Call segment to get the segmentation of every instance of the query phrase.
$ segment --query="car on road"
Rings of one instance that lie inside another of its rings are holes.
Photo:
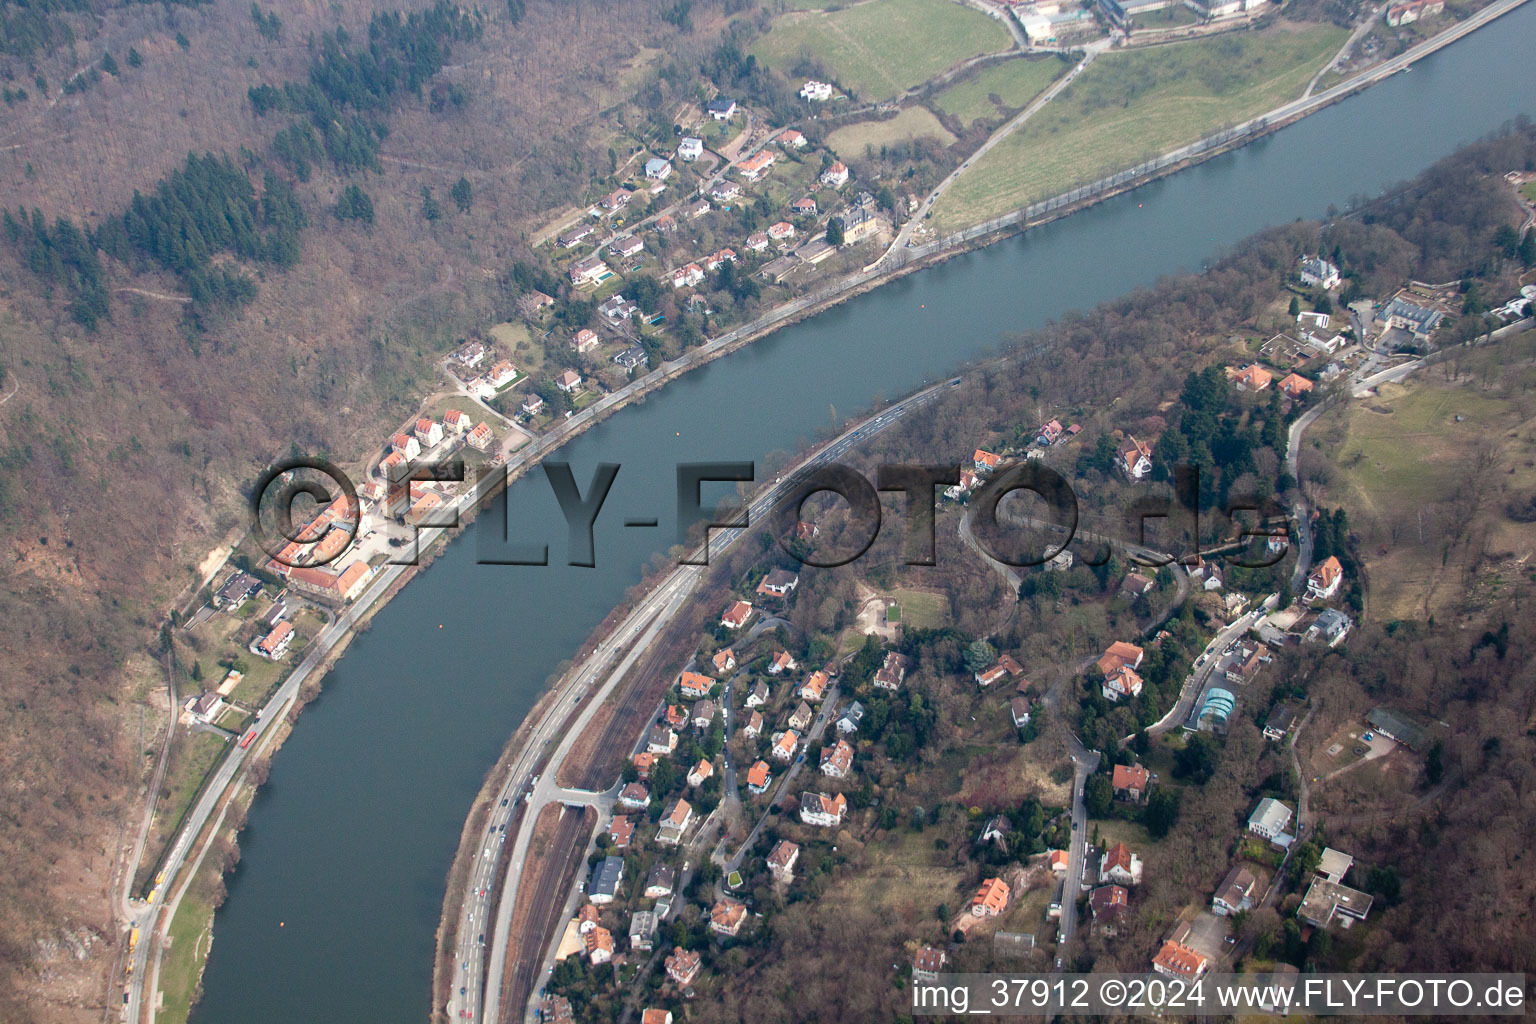
[[[505,807],[508,806],[509,800],[511,798],[504,798],[501,802],[501,806]]]

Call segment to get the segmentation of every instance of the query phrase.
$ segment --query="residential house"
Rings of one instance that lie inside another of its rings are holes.
[[[714,774],[714,769],[711,761],[706,758],[701,758],[700,762],[688,773],[687,780],[689,786],[696,788]]]
[[[1351,621],[1348,616],[1336,609],[1329,608],[1321,611],[1317,618],[1307,630],[1304,639],[1308,642],[1326,642],[1330,647],[1335,646],[1347,636],[1351,626]]]
[[[1031,704],[1027,698],[1015,696],[1010,702],[1010,716],[1015,728],[1022,728],[1029,723],[1031,716]]]
[[[648,787],[643,783],[637,781],[626,785],[621,792],[618,798],[618,805],[629,810],[643,810],[648,806],[650,799]]]
[[[452,409],[444,413],[442,424],[445,430],[450,430],[457,434],[462,434],[471,429],[472,424],[469,416],[460,410]]]
[[[692,984],[699,972],[701,964],[701,955],[696,952],[684,950],[680,947],[675,947],[673,953],[667,957],[664,963],[665,972],[670,979],[680,986],[686,987]]]
[[[724,204],[730,203],[742,196],[743,190],[739,183],[729,180],[723,180],[714,185],[711,189],[709,194],[711,199]]]
[[[994,843],[1006,853],[1007,847],[1006,835],[1012,825],[1006,816],[1000,814],[987,819],[982,828],[977,841],[978,845],[984,845],[990,842]]]
[[[651,899],[657,899],[672,895],[675,877],[675,870],[670,864],[660,859],[654,863],[647,876],[645,888],[643,892],[644,897]]]
[[[973,455],[973,465],[976,471],[981,474],[989,473],[997,469],[1003,461],[1003,456],[978,448]]]
[[[1039,446],[1046,447],[1056,444],[1062,438],[1064,429],[1057,419],[1053,419],[1039,428],[1035,441]]]
[[[812,702],[819,702],[824,699],[829,680],[827,673],[821,670],[817,670],[810,675],[799,690],[799,696],[804,700]]]
[[[635,345],[621,351],[613,356],[613,362],[626,370],[635,368],[646,362],[648,357],[645,348],[640,345]]]
[[[662,215],[655,220],[654,225],[655,229],[658,233],[665,234],[674,233],[677,229],[677,222],[676,217],[669,213]]]
[[[200,722],[206,723],[212,721],[224,707],[224,702],[220,694],[216,692],[203,692],[199,696],[188,699],[184,705],[184,709],[191,717]]]
[[[679,730],[687,726],[689,719],[689,713],[683,706],[674,704],[666,707],[664,714],[666,725],[675,730]]]
[[[485,382],[494,390],[500,389],[515,380],[517,376],[516,367],[509,361],[504,360],[494,364],[484,377]]]
[[[291,623],[282,620],[268,633],[254,642],[250,648],[252,652],[273,661],[281,659],[287,651],[294,638],[294,629]]]
[[[771,695],[771,691],[766,682],[759,680],[745,699],[744,704],[746,708],[753,708],[765,706]]]
[[[711,254],[705,260],[705,270],[714,271],[726,263],[735,263],[737,259],[736,253],[731,248],[723,248]]]
[[[764,720],[761,712],[754,710],[749,717],[747,723],[743,728],[742,732],[749,739],[755,739],[761,734],[764,724]]]
[[[572,350],[579,354],[584,354],[598,347],[600,343],[597,335],[589,329],[583,328],[578,330],[569,343]]]
[[[621,188],[611,193],[602,200],[600,205],[603,210],[612,213],[624,208],[632,200],[632,193],[625,189]]]
[[[400,454],[404,460],[414,460],[421,454],[421,447],[419,441],[413,435],[401,432],[397,432],[391,436],[390,445],[392,453]]]
[[[1266,797],[1259,802],[1247,822],[1248,831],[1272,841],[1278,840],[1284,833],[1291,820],[1293,813],[1292,809],[1285,804],[1275,799]]]
[[[849,208],[839,215],[843,230],[843,245],[851,246],[877,233],[880,227],[874,209],[870,207],[858,206]]]
[[[705,279],[705,272],[699,264],[691,262],[674,270],[671,278],[674,289],[697,286]]]
[[[1128,907],[1128,891],[1120,885],[1110,884],[1097,887],[1092,890],[1089,897],[1089,909],[1095,923],[1106,924],[1114,923]]]
[[[839,161],[834,161],[820,176],[820,182],[824,185],[835,189],[843,187],[849,179],[849,171],[846,165]]]
[[[757,182],[770,171],[777,158],[775,153],[767,149],[762,149],[756,153],[739,161],[734,167],[746,181]]]
[[[818,204],[814,198],[807,196],[791,201],[790,208],[793,215],[804,217],[816,217],[819,212]]]
[[[735,101],[726,97],[717,96],[708,103],[706,111],[715,121],[725,121],[734,116],[738,108]]]
[[[1048,852],[1048,864],[1051,870],[1055,873],[1064,873],[1068,870],[1070,862],[1068,851],[1062,850],[1053,850]]]
[[[762,252],[768,248],[770,241],[766,232],[755,232],[748,237],[745,244],[750,252]]]
[[[803,733],[809,726],[814,718],[815,712],[806,702],[802,701],[788,719],[788,724],[791,730]]]
[[[1421,18],[1444,12],[1444,0],[1410,0],[1410,2],[1395,4],[1388,7],[1385,17],[1386,23],[1393,27],[1409,24]]]
[[[758,760],[749,769],[746,777],[749,791],[755,795],[761,795],[771,784],[772,778],[768,764],[764,761]]]
[[[725,673],[735,668],[737,663],[732,649],[728,648],[716,652],[712,659],[712,663],[717,673]]]
[[[1166,976],[1186,980],[1192,980],[1201,976],[1209,966],[1209,959],[1194,949],[1171,939],[1166,941],[1152,962],[1154,970]]]
[[[770,754],[774,759],[788,764],[793,761],[800,737],[796,731],[792,729],[781,733],[775,736]]]
[[[580,390],[582,383],[582,377],[572,369],[567,368],[556,377],[554,383],[562,392],[570,394]]]
[[[1149,790],[1150,774],[1146,768],[1140,765],[1115,765],[1112,774],[1112,788],[1115,795],[1133,802],[1140,802]]]
[[[1303,285],[1311,287],[1320,287],[1326,290],[1332,290],[1340,284],[1341,278],[1337,267],[1330,262],[1318,256],[1306,256],[1299,262],[1298,277]]]
[[[653,157],[647,161],[644,167],[644,174],[647,179],[655,181],[664,181],[672,174],[673,167],[670,161],[659,157]]]
[[[809,102],[827,102],[833,97],[833,87],[828,83],[812,80],[807,80],[799,92],[799,96]]]
[[[352,601],[363,591],[373,574],[372,568],[364,561],[358,559],[337,573],[324,568],[292,567],[287,574],[288,581],[295,589],[334,604],[340,604]]]
[[[886,654],[872,681],[874,686],[894,692],[900,688],[911,661],[906,656],[894,651]]]
[[[689,699],[695,699],[708,696],[712,689],[716,684],[716,680],[701,673],[690,671],[684,671],[679,676],[678,683],[683,697]]]
[[[947,964],[947,955],[945,951],[924,944],[914,953],[911,963],[913,981],[918,982],[935,983]]]
[[[1149,592],[1155,584],[1153,579],[1138,573],[1132,572],[1127,574],[1120,587],[1120,594],[1133,599]]]
[[[729,897],[723,897],[713,905],[710,911],[710,930],[715,934],[733,937],[738,935],[747,917],[746,905]]]
[[[846,777],[851,769],[854,753],[852,746],[846,740],[839,738],[835,744],[822,750],[820,760],[820,771],[829,777],[841,779]]]
[[[671,729],[658,725],[651,729],[648,736],[647,751],[656,754],[669,754],[676,748],[677,740],[676,735]]]
[[[656,916],[651,910],[638,911],[632,916],[629,929],[629,950],[639,952],[647,952],[652,949],[657,925]],[[642,1024],[652,1021],[665,1021],[670,1024],[671,1016],[670,1011],[647,1010],[642,1016]],[[654,1014],[665,1014],[664,1018],[652,1016]]]
[[[843,712],[836,722],[835,728],[840,734],[849,735],[857,732],[865,713],[865,707],[858,701],[853,701],[845,707]]]
[[[703,141],[699,137],[683,137],[679,144],[676,154],[677,158],[683,162],[693,162],[701,156],[703,151]]]
[[[773,241],[783,241],[793,237],[797,233],[794,225],[786,221],[781,221],[773,224],[767,230],[768,237]]]
[[[537,318],[543,310],[553,306],[555,299],[544,292],[533,290],[519,297],[516,304],[519,312],[525,317],[531,320]],[[590,227],[585,230],[590,233]]]
[[[1001,915],[1007,907],[1011,894],[1011,888],[999,877],[985,879],[974,895],[970,905],[971,915],[978,917],[995,917]]]
[[[1228,681],[1239,684],[1250,682],[1257,674],[1262,664],[1272,661],[1268,647],[1260,642],[1250,647],[1245,643],[1239,645],[1234,658],[1229,664],[1225,674]]]
[[[577,287],[596,282],[612,273],[605,263],[598,255],[590,255],[573,262],[568,269],[569,279],[572,285]]]
[[[798,859],[800,849],[797,844],[782,839],[773,848],[767,858],[767,865],[773,878],[785,885],[793,881],[793,869]]]
[[[704,216],[710,212],[712,208],[710,202],[701,198],[687,207],[685,212],[689,218],[695,220]]]
[[[666,810],[661,819],[657,841],[665,845],[678,845],[683,835],[694,820],[693,810],[688,801],[678,797]]]
[[[591,236],[596,230],[595,225],[585,223],[576,226],[571,230],[559,236],[557,240],[558,247],[562,249],[569,249]],[[552,298],[550,304],[554,304]]]
[[[601,905],[613,902],[619,893],[622,882],[624,866],[624,858],[616,856],[607,856],[594,866],[588,893],[588,899],[592,904]]]
[[[746,624],[750,617],[753,609],[752,605],[748,602],[737,600],[727,607],[720,620],[721,624],[732,629],[739,629]]]
[[[1117,466],[1131,480],[1139,481],[1151,473],[1153,449],[1151,445],[1139,440],[1128,434],[1117,450]]]
[[[599,312],[612,323],[616,324],[629,319],[640,310],[637,304],[626,299],[622,293],[615,293],[598,306]]]
[[[796,589],[798,585],[798,574],[779,568],[775,568],[768,573],[760,583],[757,589],[757,593],[781,597],[785,597]]]
[[[213,596],[213,602],[215,606],[230,612],[236,611],[250,598],[260,593],[263,584],[257,578],[242,571],[236,571],[225,582]]]
[[[1115,641],[1096,662],[1096,667],[1103,677],[1102,693],[1105,698],[1115,702],[1124,697],[1133,697],[1140,694],[1143,682],[1134,670],[1140,666],[1144,655],[1142,648],[1122,641]]]
[[[1308,575],[1306,600],[1311,601],[1326,600],[1332,598],[1339,590],[1342,580],[1342,565],[1337,557],[1331,555]]]
[[[520,407],[521,412],[529,416],[537,416],[543,409],[545,403],[541,396],[535,393],[529,393],[525,398]]]
[[[634,824],[628,815],[616,815],[610,822],[608,829],[608,836],[618,850],[624,850],[628,848],[632,839],[634,828]]]
[[[483,343],[478,341],[470,341],[456,350],[453,357],[455,361],[468,368],[472,368],[480,363],[486,355],[486,349]]]
[[[1297,709],[1295,705],[1287,701],[1282,701],[1271,712],[1263,727],[1263,734],[1267,740],[1278,742],[1284,741],[1296,719]]]
[[[1397,711],[1384,707],[1373,708],[1364,718],[1374,731],[1414,750],[1418,750],[1422,748],[1427,738],[1423,729],[1411,722]]]
[[[1298,918],[1315,927],[1327,927],[1339,915],[1356,920],[1365,920],[1374,901],[1371,895],[1322,877],[1314,877],[1303,900],[1297,911]]]
[[[1132,853],[1124,843],[1120,842],[1109,848],[1102,856],[1100,860],[1098,876],[1101,883],[1113,882],[1121,885],[1132,886],[1139,884],[1142,876],[1142,863],[1140,858]]]
[[[1252,896],[1257,880],[1252,871],[1243,865],[1237,865],[1231,869],[1213,896],[1211,908],[1213,913],[1219,916],[1228,916],[1251,908],[1253,904]]]
[[[1116,702],[1123,698],[1129,699],[1138,696],[1143,686],[1143,680],[1129,665],[1121,664],[1113,669],[1104,679],[1101,689],[1102,694],[1106,700]]]
[[[1237,370],[1229,369],[1228,374],[1229,378],[1240,391],[1259,392],[1269,387],[1273,379],[1272,373],[1255,363]]]
[[[648,751],[642,751],[631,755],[630,760],[635,766],[640,778],[648,778],[650,769],[654,765],[657,755]]]
[[[841,824],[847,808],[846,798],[841,793],[831,796],[819,793],[805,793],[801,798],[799,814],[802,822],[819,827],[836,827]]]
[[[624,235],[609,244],[609,251],[619,258],[627,258],[632,257],[643,251],[645,247],[643,239],[636,235]],[[604,305],[605,307],[614,300],[610,298]],[[618,297],[621,303],[623,297]]]
[[[1315,386],[1312,381],[1293,372],[1282,379],[1277,386],[1285,395],[1293,400],[1299,399],[1303,395],[1312,391]]]
[[[599,926],[587,932],[584,938],[584,946],[590,961],[594,966],[603,964],[612,960],[614,949],[611,933],[606,929]]]
[[[600,925],[599,911],[597,907],[589,903],[581,906],[578,910],[577,918],[578,934],[585,935]]]
[[[772,675],[778,675],[797,667],[797,661],[786,651],[779,651],[772,657],[768,672]]]

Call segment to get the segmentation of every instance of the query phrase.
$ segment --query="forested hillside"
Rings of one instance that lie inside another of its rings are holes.
[[[447,3],[22,3],[0,0],[0,427],[0,540],[7,567],[0,612],[0,856],[9,882],[0,896],[0,1020],[94,1021],[121,996],[106,985],[121,942],[111,910],[122,846],[137,834],[142,794],[167,718],[158,637],[165,616],[200,578],[199,563],[243,522],[243,490],[273,458],[295,449],[360,460],[384,428],[408,413],[435,378],[437,358],[461,337],[511,313],[510,269],[533,235],[607,176],[613,147],[629,152],[626,130],[696,98],[696,69],[717,44],[727,15],[717,4],[693,3],[687,23],[651,0],[536,0],[477,7]],[[424,218],[422,190],[434,191],[449,213]]]

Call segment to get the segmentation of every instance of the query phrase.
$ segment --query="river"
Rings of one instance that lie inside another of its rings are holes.
[[[203,999],[192,1016],[200,1024],[302,1022],[420,1023],[429,1011],[431,960],[445,878],[468,806],[491,765],[549,677],[638,579],[644,562],[674,541],[675,462],[756,459],[797,449],[815,432],[884,398],[902,395],[1019,332],[1203,263],[1254,231],[1379,192],[1521,113],[1536,114],[1536,75],[1530,71],[1536,4],[1522,7],[1392,79],[1251,145],[1063,220],[907,277],[777,333],[687,376],[596,427],[562,450],[584,490],[598,461],[622,466],[597,526],[596,569],[566,567],[565,527],[542,470],[526,476],[508,492],[514,535],[550,545],[550,568],[482,566],[474,537],[456,544],[381,611],[337,665],[276,759],[241,836],[243,856],[217,920]],[[659,528],[625,528],[625,518],[653,516]]]

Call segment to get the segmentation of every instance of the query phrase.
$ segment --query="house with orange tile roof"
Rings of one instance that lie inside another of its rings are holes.
[[[579,907],[577,919],[578,925],[578,934],[585,935],[599,926],[599,911],[597,906],[587,903]]]
[[[820,175],[820,182],[832,188],[840,188],[847,183],[849,176],[849,169],[840,161],[834,161],[830,167]]]
[[[752,605],[746,601],[737,600],[727,607],[721,618],[721,624],[732,629],[738,629],[745,625],[752,613]]]
[[[680,674],[678,682],[682,693],[685,698],[693,699],[708,696],[716,681],[712,678],[701,673],[685,671]]]
[[[635,782],[626,785],[618,797],[618,805],[631,810],[640,810],[648,806],[650,798],[648,789],[643,783]]]
[[[1102,884],[1111,882],[1128,886],[1139,884],[1142,876],[1142,864],[1140,858],[1132,853],[1124,842],[1119,842],[1107,850],[1100,859],[1099,872],[1099,880]]]
[[[1048,855],[1048,862],[1050,867],[1053,872],[1064,872],[1068,870],[1069,864],[1069,855],[1067,851],[1063,850],[1051,850]]]
[[[851,770],[854,753],[852,746],[844,739],[839,738],[833,746],[824,748],[820,756],[820,771],[829,777],[841,779],[846,777]]]
[[[1312,381],[1292,371],[1276,385],[1281,391],[1293,400],[1298,398],[1314,389],[1314,385]]]
[[[694,816],[691,804],[682,798],[677,798],[664,813],[659,824],[658,842],[667,845],[678,845],[687,829],[693,822]]]
[[[914,953],[911,963],[913,980],[920,982],[936,982],[947,963],[947,953],[942,949],[924,945]]]
[[[584,354],[599,347],[600,342],[596,333],[587,328],[582,328],[576,332],[570,342],[570,348],[578,354]]]
[[[1256,392],[1261,391],[1269,387],[1273,380],[1272,373],[1255,363],[1237,370],[1229,369],[1228,374],[1229,378],[1240,391],[1249,391]]]
[[[796,149],[805,147],[808,143],[806,137],[798,130],[791,128],[785,128],[778,133],[775,140],[782,146]]]
[[[872,681],[874,686],[894,692],[900,688],[911,661],[904,655],[894,652],[887,652],[882,662],[881,668],[876,672]]]
[[[477,450],[486,451],[491,447],[494,437],[491,429],[486,422],[482,421],[471,430],[466,439],[466,443]]]
[[[600,925],[587,932],[584,938],[584,946],[590,962],[595,966],[611,961],[614,951],[612,936],[609,931]]]
[[[752,765],[747,774],[747,782],[749,791],[756,795],[761,795],[771,784],[772,779],[767,762],[759,760]]]
[[[359,558],[338,573],[319,567],[293,567],[287,575],[290,585],[298,590],[334,603],[344,603],[352,601],[361,593],[372,576],[372,568]]]
[[[710,930],[716,934],[734,937],[738,935],[747,917],[747,911],[744,904],[728,897],[723,897],[714,904],[710,911]]]
[[[772,675],[777,675],[797,667],[797,661],[786,651],[778,651],[772,659],[767,672]]]
[[[1122,699],[1130,699],[1140,695],[1144,682],[1141,676],[1127,665],[1121,664],[1106,677],[1101,687],[1101,693],[1107,701],[1117,702]]]
[[[736,169],[744,179],[750,182],[757,182],[767,174],[776,161],[776,154],[766,148],[736,163]]]
[[[471,428],[471,421],[467,414],[457,409],[449,409],[443,416],[443,424],[445,429],[452,430],[456,433],[463,433]]]
[[[274,661],[279,660],[285,654],[295,635],[293,625],[286,620],[278,622],[264,637],[257,640],[250,648],[252,652]]]
[[[1138,803],[1145,794],[1149,786],[1150,774],[1143,765],[1115,765],[1112,774],[1112,788],[1115,795]]]
[[[847,807],[846,797],[840,793],[833,796],[817,793],[802,794],[799,813],[802,821],[807,824],[822,827],[835,827],[841,824]]]
[[[664,720],[671,729],[681,729],[687,725],[689,718],[687,709],[678,704],[669,704],[664,711]]]
[[[414,459],[419,456],[421,449],[420,443],[416,437],[411,434],[398,432],[391,436],[390,443],[391,451],[400,454],[406,460]]]
[[[688,773],[687,780],[690,787],[697,787],[714,774],[712,762],[706,758],[701,758],[698,764]]]
[[[1150,444],[1138,440],[1133,436],[1128,434],[1117,450],[1117,465],[1121,472],[1132,480],[1140,480],[1150,474],[1153,468],[1152,461],[1153,448]]]
[[[799,694],[805,701],[818,702],[824,698],[829,678],[825,671],[818,670],[809,676],[800,689]]]
[[[655,761],[657,755],[646,750],[633,755],[630,760],[635,766],[640,777],[644,778],[648,777],[649,772]]]
[[[774,759],[787,763],[793,761],[800,737],[796,731],[791,729],[777,735],[774,739],[771,755]]]
[[[645,1008],[642,1013],[640,1024],[673,1024],[674,1020],[673,1015],[670,1010],[658,1008]]]
[[[990,878],[985,880],[978,889],[971,902],[970,911],[974,917],[996,917],[1006,910],[1011,893],[1010,886],[1000,878]]]
[[[713,657],[712,661],[716,672],[723,673],[734,669],[736,665],[733,649],[727,648],[717,652]]]
[[[1187,980],[1193,980],[1203,974],[1209,966],[1209,959],[1192,948],[1170,939],[1166,941],[1152,962],[1154,970],[1167,976]]]
[[[978,448],[973,455],[973,463],[975,470],[979,473],[985,473],[994,470],[1003,462],[1003,456]]]
[[[1139,668],[1145,654],[1141,647],[1122,641],[1115,641],[1109,645],[1104,654],[1097,660],[1096,665],[1100,673],[1106,676],[1121,665],[1127,665],[1132,668]]]
[[[1336,594],[1342,581],[1342,565],[1337,557],[1331,555],[1309,574],[1307,582],[1307,601],[1328,600]]]
[[[422,444],[423,448],[434,447],[443,440],[443,430],[441,425],[432,419],[423,417],[418,419],[415,424],[414,433],[417,440]]]
[[[615,847],[620,850],[628,849],[633,835],[634,825],[628,815],[616,815],[609,824],[608,834]]]
[[[797,233],[794,225],[786,221],[781,221],[773,224],[767,230],[767,234],[770,239],[774,241],[782,241],[793,237]]]

